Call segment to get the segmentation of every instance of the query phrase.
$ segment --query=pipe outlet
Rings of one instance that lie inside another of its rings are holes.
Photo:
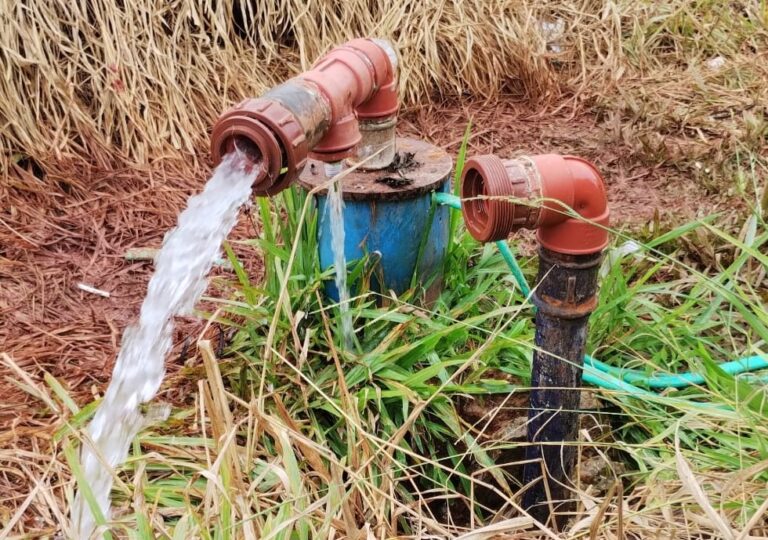
[[[396,68],[397,64],[395,50],[384,40],[356,39],[334,49],[318,61],[313,68],[272,89],[258,99],[247,99],[223,113],[214,126],[211,141],[212,158],[216,164],[229,152],[238,151],[260,169],[253,187],[257,195],[273,195],[289,186],[300,175],[310,152],[321,161],[336,162],[351,156],[361,138],[358,117],[374,122],[394,117],[398,109]]]
[[[591,254],[602,251],[608,244],[609,209],[603,180],[596,168],[589,162],[578,157],[546,154],[507,160],[503,160],[493,155],[478,156],[467,160],[462,177],[462,209],[466,226],[472,236],[482,242],[501,240],[521,228],[536,229],[539,242],[545,248],[558,253],[573,255]]]
[[[308,148],[305,130],[293,112],[276,100],[267,98],[247,99],[225,112],[214,126],[211,138],[211,153],[214,164],[218,164],[225,155],[238,150],[258,171],[253,187],[256,195],[271,195],[277,193],[289,185],[300,173],[306,163]]]

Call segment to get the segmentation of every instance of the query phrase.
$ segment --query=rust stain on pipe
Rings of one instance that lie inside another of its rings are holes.
[[[234,150],[246,148],[245,157],[261,167],[261,172],[254,185],[256,195],[272,195],[284,189],[297,179],[303,169],[309,154],[326,162],[338,161],[350,156],[361,138],[358,117],[370,120],[391,117],[398,111],[395,52],[387,42],[369,39],[355,39],[332,50],[318,61],[312,69],[293,78],[274,88],[259,98],[245,100],[222,114],[213,129],[211,140],[211,151],[214,163],[218,163],[225,154]]]

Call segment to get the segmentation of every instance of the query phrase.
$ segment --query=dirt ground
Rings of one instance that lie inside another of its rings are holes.
[[[0,331],[0,353],[6,353],[36,381],[42,381],[45,372],[60,380],[81,405],[106,388],[123,330],[136,318],[152,268],[150,262],[127,262],[123,256],[129,248],[159,247],[166,230],[172,227],[188,196],[202,187],[207,171],[191,176],[174,173],[172,166],[104,171],[74,168],[64,173],[49,173],[42,181],[29,174],[16,176],[10,185],[0,186],[4,202],[0,212],[0,311],[4,322]],[[577,154],[595,162],[607,181],[615,228],[637,228],[651,221],[657,211],[664,222],[679,222],[714,211],[725,202],[707,197],[694,181],[670,167],[648,164],[632,155],[633,150],[590,116],[571,117],[562,111],[553,115],[532,116],[523,106],[507,101],[489,107],[479,104],[435,106],[407,113],[400,121],[400,134],[420,137],[441,145],[456,155],[469,117],[473,120],[470,154],[494,152],[506,157],[517,154],[553,152]],[[0,364],[0,447],[17,446],[35,433],[41,436],[50,430],[50,416],[44,405],[13,381],[16,377],[3,360]],[[176,327],[176,351],[167,363],[169,374],[179,370],[182,345],[197,338],[205,322],[188,318]],[[256,235],[255,226],[245,212],[231,238],[240,239]],[[251,272],[258,277],[263,272],[257,253],[242,253]],[[172,400],[182,391],[167,382],[161,399]],[[79,289],[82,283],[110,293],[108,298]]]

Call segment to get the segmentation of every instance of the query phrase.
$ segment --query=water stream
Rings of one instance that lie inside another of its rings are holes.
[[[342,334],[345,350],[352,350],[354,333],[352,315],[350,308],[350,295],[347,280],[347,268],[344,250],[345,240],[345,232],[343,218],[343,210],[344,206],[341,188],[335,180],[328,188],[327,205],[330,223],[332,250],[334,259],[335,283],[339,297],[339,305],[342,328]]]
[[[92,445],[84,441],[81,454],[81,465],[84,476],[103,515],[109,520],[110,494],[113,482],[113,470],[126,459],[132,441],[145,422],[139,406],[153,399],[159,389],[164,373],[164,361],[172,346],[173,316],[191,313],[207,284],[206,275],[219,254],[221,244],[235,224],[239,207],[249,198],[256,171],[243,170],[244,161],[229,154],[217,168],[201,193],[190,198],[186,209],[180,214],[177,227],[167,234],[155,261],[155,271],[149,283],[147,295],[142,305],[138,323],[128,328],[125,332],[109,386],[87,430]],[[73,503],[72,516],[76,537],[80,539],[90,538],[97,522],[80,490]]]

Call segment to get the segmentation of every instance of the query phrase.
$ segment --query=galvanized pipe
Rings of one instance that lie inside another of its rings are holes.
[[[352,165],[361,163],[360,167],[364,170],[378,170],[386,168],[393,162],[396,152],[396,131],[397,115],[380,119],[359,119],[359,127],[361,134],[361,141],[357,146],[353,156],[346,160]]]

